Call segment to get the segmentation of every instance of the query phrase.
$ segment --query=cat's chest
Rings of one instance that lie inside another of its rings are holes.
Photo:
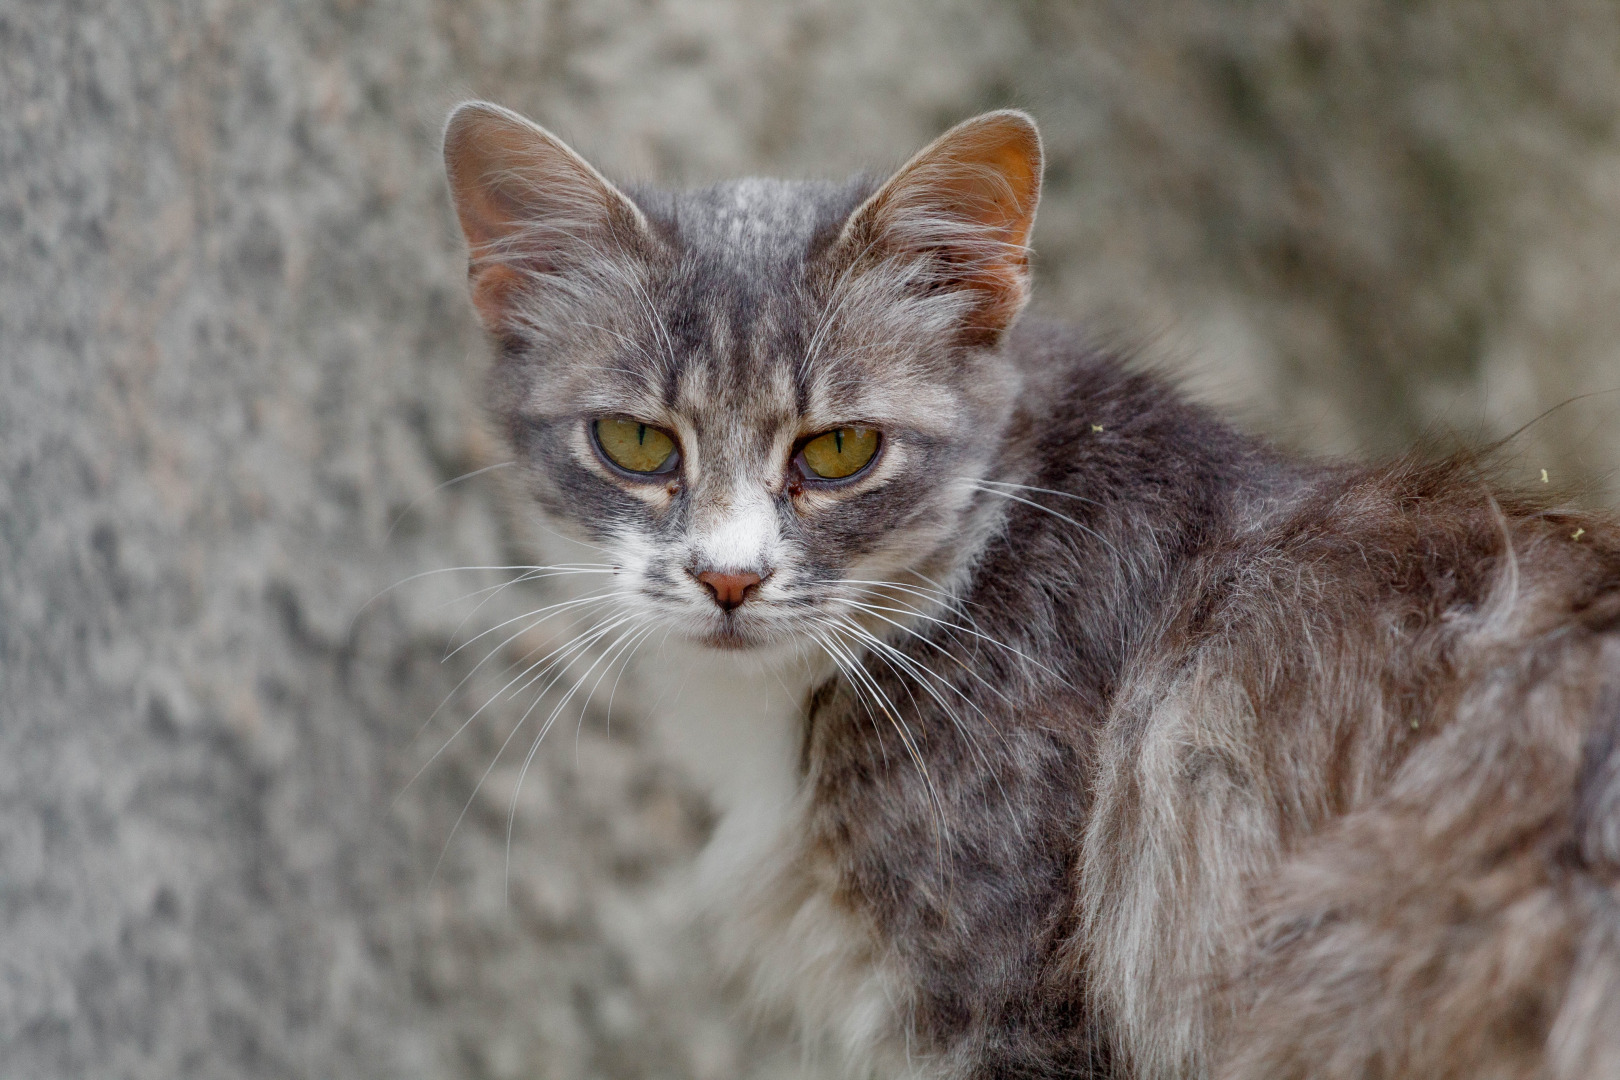
[[[666,754],[705,788],[718,814],[717,826],[694,871],[694,900],[711,928],[718,959],[726,969],[743,977],[759,1008],[791,1017],[803,1032],[827,1036],[836,1055],[866,1070],[892,1053],[898,1025],[895,1003],[905,998],[887,965],[869,919],[851,907],[840,884],[836,854],[809,842],[810,794],[800,775],[806,704],[810,692],[828,673],[800,661],[768,666],[676,647],[662,652],[644,672],[655,683],[653,728]]]
[[[653,716],[650,727],[664,752],[704,789],[718,814],[717,831],[705,859],[761,856],[791,832],[800,792],[799,757],[802,740],[804,704],[816,673],[797,661],[771,665],[670,642],[641,670],[650,690]]]

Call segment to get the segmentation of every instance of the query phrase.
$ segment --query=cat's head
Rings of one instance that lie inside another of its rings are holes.
[[[491,399],[535,501],[555,528],[594,546],[615,569],[616,589],[637,611],[695,640],[735,649],[814,637],[831,623],[882,618],[860,606],[881,594],[893,619],[959,570],[987,525],[974,486],[995,454],[1017,387],[1016,374],[997,349],[1029,292],[1028,240],[1042,177],[1040,139],[1028,116],[1009,111],[986,114],[951,129],[881,185],[740,180],[686,193],[620,190],[547,131],[498,106],[469,102],[450,116],[444,149],[454,204],[471,250],[470,275],[475,307],[499,346]],[[915,591],[873,592],[884,581]]]

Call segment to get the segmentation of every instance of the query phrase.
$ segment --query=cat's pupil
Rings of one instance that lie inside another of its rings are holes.
[[[634,473],[667,473],[679,459],[671,435],[657,427],[643,422],[605,418],[594,421],[593,428],[598,449],[615,465]]]
[[[879,434],[875,429],[844,427],[824,432],[805,443],[801,451],[803,468],[807,468],[813,477],[821,479],[842,479],[852,476],[866,467],[873,460],[879,444]]]

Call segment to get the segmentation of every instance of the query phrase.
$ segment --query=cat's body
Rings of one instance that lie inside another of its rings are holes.
[[[944,137],[882,188],[742,182],[686,197],[619,194],[546,134],[486,105],[453,118],[446,151],[474,258],[474,297],[502,347],[493,404],[549,518],[612,558],[611,620],[675,629],[657,725],[714,793],[720,819],[702,868],[722,949],[765,1001],[844,1054],[851,1071],[945,1076],[1586,1077],[1620,1075],[1620,546],[1613,527],[1498,490],[1472,461],[1361,467],[1299,463],[1233,431],[1153,378],[1087,351],[1070,329],[1013,322],[1028,288],[1023,251],[1039,178],[1039,143],[1018,114],[991,114]]]

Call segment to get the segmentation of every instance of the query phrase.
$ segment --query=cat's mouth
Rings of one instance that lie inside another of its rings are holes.
[[[714,613],[712,617],[704,620],[705,625],[693,628],[689,633],[692,639],[710,648],[733,652],[754,650],[781,644],[788,628],[768,610],[751,611],[752,603],[740,609]]]

